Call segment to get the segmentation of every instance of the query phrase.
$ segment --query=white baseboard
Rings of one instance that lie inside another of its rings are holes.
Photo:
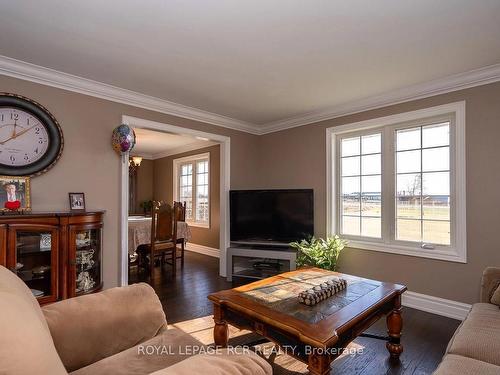
[[[471,305],[464,303],[427,295],[409,291],[402,294],[402,305],[435,314],[459,320],[464,320],[471,308]]]
[[[215,248],[208,247],[203,245],[196,244],[188,242],[185,247],[185,250],[194,252],[206,255],[213,257],[219,258],[219,256],[220,250]]]

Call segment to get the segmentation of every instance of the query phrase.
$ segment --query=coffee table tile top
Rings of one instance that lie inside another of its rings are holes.
[[[262,304],[274,310],[311,324],[317,323],[370,292],[380,286],[379,282],[363,279],[348,275],[342,275],[342,278],[347,279],[347,288],[313,306],[309,306],[299,303],[297,295],[301,292],[314,287],[324,282],[332,277],[332,274],[314,270],[308,270],[295,274],[285,274],[277,276],[275,281],[261,286],[258,282],[235,289],[244,297]]]

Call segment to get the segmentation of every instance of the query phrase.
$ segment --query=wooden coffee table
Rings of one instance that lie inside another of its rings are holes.
[[[407,286],[376,281],[315,268],[306,268],[282,274],[233,289],[221,291],[207,296],[214,304],[214,336],[215,344],[223,347],[227,346],[228,336],[228,324],[255,332],[281,346],[289,354],[306,363],[311,374],[329,374],[331,362],[339,355],[346,346],[370,326],[383,316],[387,315],[388,336],[386,345],[392,359],[398,360],[403,350],[400,340],[402,327],[401,306],[401,296]],[[299,303],[297,297],[298,293],[320,283],[330,276],[342,277],[349,282],[346,289],[312,307]]]

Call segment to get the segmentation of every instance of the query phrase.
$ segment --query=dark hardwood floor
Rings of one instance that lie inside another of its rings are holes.
[[[205,316],[209,315],[213,313],[213,308],[207,297],[210,293],[225,289],[232,288],[233,284],[226,281],[226,279],[219,276],[219,263],[217,258],[212,257],[188,251],[185,251],[185,264],[183,269],[180,268],[180,261],[178,261],[178,266],[175,279],[172,276],[171,267],[165,264],[162,271],[159,267],[155,267],[152,283],[148,274],[142,270],[138,271],[136,267],[132,267],[129,276],[129,283],[142,282],[146,282],[152,286],[158,295],[166,313],[168,323],[170,324]]]
[[[363,375],[396,374],[412,375],[432,373],[440,362],[449,341],[460,322],[456,320],[432,314],[409,308],[404,308],[404,324],[402,342],[404,346],[404,352],[399,363],[394,364],[389,361],[384,341],[364,337],[360,337],[355,340],[353,345],[364,349],[362,354],[349,355],[336,359],[332,365],[332,374],[356,374]],[[166,313],[169,324],[204,317],[212,314],[212,306],[206,296],[212,292],[236,286],[218,275],[218,259],[187,251],[184,269],[179,268],[176,277],[172,278],[170,267],[165,265],[163,272],[157,267],[152,281],[143,273],[132,268],[129,277],[130,283],[142,281],[150,283],[158,294]],[[367,333],[386,335],[386,329],[385,320],[380,320],[369,329]],[[298,374],[304,371],[286,370],[275,367],[275,373],[284,374]]]

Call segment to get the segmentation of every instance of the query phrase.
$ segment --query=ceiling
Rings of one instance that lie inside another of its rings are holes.
[[[500,0],[452,0],[442,1],[360,0],[354,1],[310,0],[237,1],[231,0],[185,0],[181,1],[151,0],[141,3],[134,0],[68,0],[64,1],[46,0],[41,3],[26,0],[2,1],[0,16],[0,54],[9,57],[242,121],[263,128],[269,123],[323,111],[336,106],[475,69],[500,63]]]
[[[138,155],[150,159],[155,159],[184,152],[207,147],[216,144],[216,143],[207,139],[203,139],[185,135],[174,134],[139,128],[134,128],[136,136],[136,144],[133,150],[133,155]]]

